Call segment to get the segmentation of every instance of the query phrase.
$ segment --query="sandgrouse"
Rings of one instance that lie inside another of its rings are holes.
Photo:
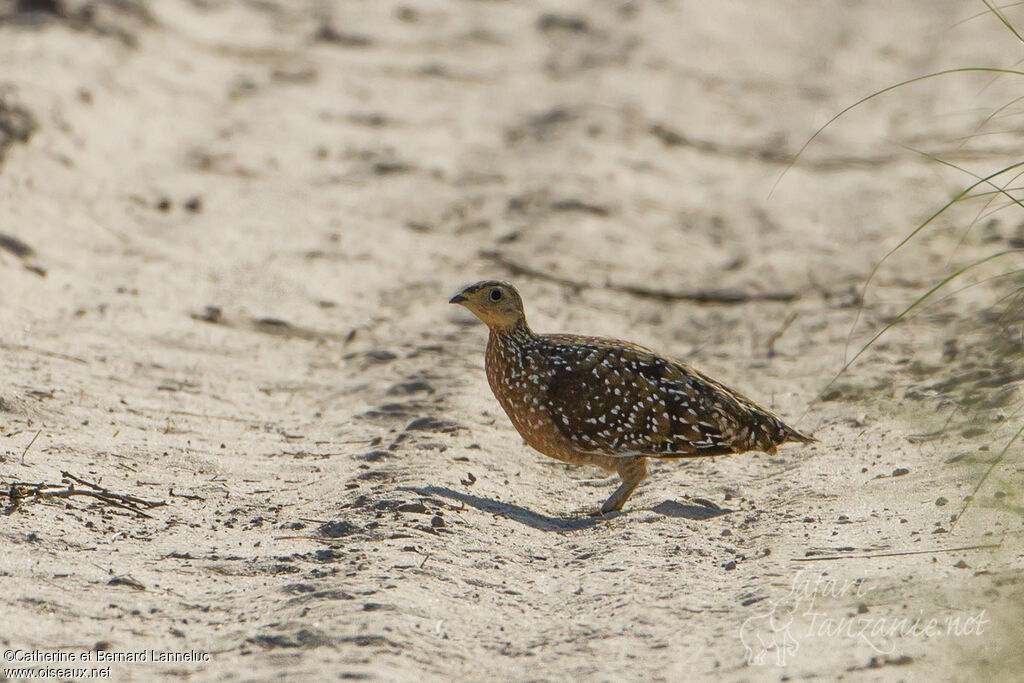
[[[600,508],[601,515],[620,509],[647,473],[646,458],[688,458],[758,451],[772,453],[784,442],[809,443],[815,440],[784,424],[779,417],[681,362],[663,357],[646,348],[620,340],[564,334],[535,334],[527,324],[521,297],[511,284],[499,281],[484,281],[466,287],[449,301],[466,307],[490,328],[485,360],[487,378],[494,395],[526,443],[544,455],[570,463],[591,464],[619,474],[622,483]]]

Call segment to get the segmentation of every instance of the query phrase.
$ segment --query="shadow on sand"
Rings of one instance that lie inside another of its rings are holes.
[[[666,500],[650,509],[653,511],[666,516],[689,519],[697,521],[710,519],[734,512],[732,509],[706,506],[702,505],[688,505],[672,500]]]
[[[453,490],[447,487],[428,486],[424,487],[401,487],[424,496],[437,496],[457,501],[474,508],[504,517],[536,529],[546,531],[573,531],[587,529],[624,513],[616,512],[604,516],[586,517],[555,517],[544,515],[514,504],[502,502]],[[682,518],[699,521],[713,518],[733,512],[731,509],[707,507],[698,505],[685,505],[669,499],[651,508],[651,511],[670,517]]]

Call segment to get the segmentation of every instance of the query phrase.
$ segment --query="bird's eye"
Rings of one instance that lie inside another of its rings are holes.
[[[500,289],[495,288],[490,291],[489,296],[490,300],[496,302],[502,299],[502,293]]]

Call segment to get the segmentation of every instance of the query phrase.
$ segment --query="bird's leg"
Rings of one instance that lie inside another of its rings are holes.
[[[616,491],[605,501],[600,510],[601,514],[607,514],[621,509],[628,498],[647,475],[646,457],[636,457],[626,459],[620,464],[617,470],[622,482]]]

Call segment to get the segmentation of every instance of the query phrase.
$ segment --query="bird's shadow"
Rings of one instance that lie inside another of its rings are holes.
[[[710,519],[728,514],[735,511],[731,509],[708,505],[692,505],[684,504],[674,500],[666,500],[650,509],[660,514],[671,517],[682,518],[698,521]]]
[[[471,507],[507,518],[538,530],[559,532],[580,530],[592,527],[624,513],[614,512],[603,516],[581,517],[554,517],[538,513],[515,504],[502,502],[437,486],[425,486],[423,487],[401,487],[424,496],[439,496],[460,502]],[[710,519],[733,512],[731,509],[682,504],[672,500],[667,500],[655,506],[650,510],[669,517],[684,518],[698,521]]]

